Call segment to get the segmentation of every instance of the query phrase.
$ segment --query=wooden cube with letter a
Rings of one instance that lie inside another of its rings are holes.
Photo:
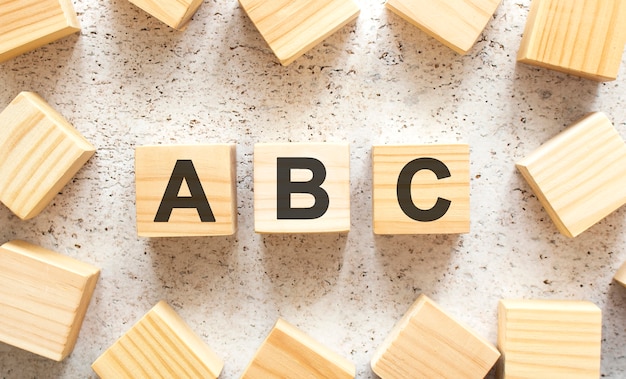
[[[375,234],[427,234],[468,233],[470,226],[470,209],[469,146],[464,144],[442,145],[379,145],[373,147],[373,228]]]
[[[184,29],[187,25],[189,21],[202,3],[202,0],[131,0],[129,1],[174,29]]]
[[[348,232],[350,228],[350,160],[349,145],[341,143],[299,143],[265,144],[261,143],[254,146],[254,204],[255,232],[260,233],[303,233]]]
[[[235,144],[206,144],[204,145],[178,145],[144,146],[137,147],[135,153],[137,228],[139,236],[148,237],[204,236],[231,235],[235,233],[237,218],[236,199]]]

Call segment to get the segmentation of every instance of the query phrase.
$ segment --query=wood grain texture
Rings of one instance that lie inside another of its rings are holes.
[[[181,30],[186,27],[191,18],[203,2],[202,0],[128,0],[132,3],[169,26],[175,29]]]
[[[538,378],[596,379],[600,377],[600,366],[602,318],[601,310],[592,303],[581,301],[537,300],[500,300],[498,314],[499,327],[498,336],[498,345],[503,357],[498,367],[497,377],[501,379]]]
[[[571,237],[575,237],[626,203],[626,194],[623,189],[626,188],[626,146],[606,115],[598,112],[590,114],[544,144],[518,163],[517,167],[524,177],[561,233]]]
[[[374,355],[371,362],[372,370],[383,379],[418,378],[448,378],[453,379],[470,378],[483,379],[501,355],[492,344],[455,320],[425,295],[420,295],[404,316],[396,325]]]
[[[80,135],[77,130],[39,96],[31,92],[21,92],[0,115],[0,201],[8,207],[20,218],[29,219],[39,214],[95,152],[95,148]]]
[[[353,0],[239,0],[240,4],[282,65],[286,66],[358,16],[359,8]]]
[[[521,62],[560,71],[598,81],[608,81],[616,79],[621,62],[626,36],[626,25],[623,21],[626,17],[626,2],[619,0],[533,0],[517,59]]]
[[[625,286],[626,288],[626,261],[620,268],[617,272],[614,277],[614,280],[623,286]]]

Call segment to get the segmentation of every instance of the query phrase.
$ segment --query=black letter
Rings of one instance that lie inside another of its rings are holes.
[[[320,187],[326,177],[326,170],[324,165],[318,160],[314,158],[278,158],[277,159],[277,219],[315,219],[320,217],[327,211],[329,204],[329,197],[327,192]],[[313,206],[309,208],[291,208],[291,193],[308,193],[314,196],[315,202]],[[291,182],[291,169],[307,169],[311,171],[313,175],[310,181],[306,182]]]
[[[419,158],[410,162],[404,166],[398,178],[397,187],[397,196],[400,207],[407,216],[414,220],[424,222],[434,221],[444,216],[451,204],[450,200],[445,199],[438,197],[436,203],[431,209],[423,210],[415,206],[412,200],[411,193],[411,182],[414,175],[419,171],[425,169],[432,171],[439,179],[450,177],[451,173],[445,164],[438,160],[433,158]]]

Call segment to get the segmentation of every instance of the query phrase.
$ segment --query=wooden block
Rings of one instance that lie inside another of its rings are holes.
[[[517,59],[521,62],[560,71],[598,81],[608,81],[616,79],[621,61],[626,37],[626,25],[623,21],[626,17],[626,3],[622,0],[583,0],[571,1],[549,0],[533,0],[531,6]]]
[[[255,232],[260,233],[303,233],[348,232],[350,228],[350,174],[349,170],[350,160],[349,145],[341,143],[302,143],[268,144],[259,143],[254,146],[254,200]]]
[[[180,145],[146,146],[137,147],[135,154],[137,228],[139,237],[207,236],[234,235],[237,225],[236,177],[236,148],[234,144],[205,144],[203,145]]]
[[[623,190],[626,186],[626,146],[608,118],[602,113],[592,113],[551,139],[516,165],[556,225],[560,232],[570,237],[575,237],[621,206],[626,202],[626,195]]]
[[[191,18],[203,2],[202,0],[128,0],[132,3],[172,28],[180,30],[186,27]]]
[[[503,357],[498,366],[497,377],[506,379],[517,378],[542,378],[595,379],[600,378],[602,316],[599,308],[592,303],[581,301],[522,300],[503,300],[499,302],[498,318],[499,324],[498,345]]]
[[[338,379],[354,378],[356,374],[356,367],[349,361],[326,347],[283,319],[279,319],[244,372],[241,379],[303,378]]]
[[[240,4],[276,56],[282,65],[286,66],[358,16],[359,8],[353,0],[239,0]]]
[[[223,362],[205,342],[199,337],[194,332],[166,302],[160,301],[125,334],[101,355],[91,366],[101,379],[162,378],[217,378],[224,366]]]
[[[0,201],[12,210],[20,219],[29,219],[39,214],[62,188],[95,152],[95,148],[80,135],[78,131],[40,97],[32,92],[21,92],[0,115]]]
[[[614,280],[621,284],[621,285],[626,287],[626,263],[624,263],[617,272],[614,277]]]
[[[373,228],[375,234],[425,234],[468,233],[470,228],[470,203],[469,146],[464,144],[453,145],[379,145],[373,147]]]
[[[56,361],[61,361],[73,350],[88,306],[99,275],[99,269],[74,259],[22,241],[15,240],[0,246],[0,341]]]
[[[470,378],[483,379],[499,358],[500,354],[494,346],[487,341],[456,321],[435,304],[432,300],[421,294],[416,301],[396,326],[375,354],[371,362],[372,370],[383,379],[406,378],[449,378],[453,379]]]
[[[495,12],[501,0],[387,0],[386,7],[437,40],[460,54],[466,54],[473,46]]]

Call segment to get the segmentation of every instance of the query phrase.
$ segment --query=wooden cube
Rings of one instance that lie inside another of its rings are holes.
[[[137,230],[140,237],[208,236],[232,235],[236,232],[237,222],[235,144],[205,144],[203,145],[178,145],[144,146],[137,147],[135,154]]]
[[[499,324],[498,345],[503,357],[498,367],[497,378],[542,378],[595,379],[600,378],[602,316],[599,308],[592,303],[581,301],[526,300],[503,300],[499,302],[498,318]]]
[[[81,30],[71,0],[0,0],[0,49],[0,62],[2,62],[72,34]]]
[[[140,378],[217,378],[224,366],[223,362],[205,342],[199,337],[194,332],[166,302],[160,301],[125,334],[103,353],[91,366],[101,379]]]
[[[495,12],[501,0],[387,0],[386,7],[437,40],[460,54],[466,54],[473,46]]]
[[[621,284],[621,285],[626,287],[626,263],[624,263],[617,272],[614,277],[614,280]]]
[[[326,347],[283,319],[279,319],[246,369],[241,379],[303,378],[336,379],[342,378],[346,379],[355,377],[356,371],[354,364]]]
[[[383,379],[406,378],[448,378],[453,379],[470,378],[483,379],[501,355],[494,346],[455,320],[424,295],[420,295],[417,300],[399,322],[376,352],[371,362],[372,370]]]
[[[556,225],[560,232],[570,237],[575,237],[621,206],[626,202],[626,146],[608,118],[602,113],[592,113],[551,139],[524,159],[517,163],[517,167]]]
[[[128,0],[132,3],[172,28],[180,30],[186,27],[191,18],[203,2],[202,0]]]
[[[240,4],[282,65],[286,66],[358,16],[359,8],[353,0],[239,0]]]
[[[616,79],[621,61],[626,37],[626,25],[623,21],[626,17],[626,3],[622,0],[581,0],[571,1],[549,0],[533,0],[517,59],[521,62],[564,72],[598,81],[608,81]]]
[[[40,97],[32,92],[21,92],[0,115],[0,201],[12,210],[20,219],[29,219],[40,213],[60,190],[67,183],[95,152],[95,148],[80,135],[78,131]]]
[[[91,265],[23,241],[14,240],[0,246],[0,341],[56,361],[61,361],[73,350],[86,312],[99,275],[99,269]]]
[[[268,144],[259,143],[254,146],[254,204],[255,232],[260,233],[303,233],[348,232],[350,228],[350,160],[349,145],[341,143],[302,143]]]
[[[427,234],[468,233],[470,228],[470,201],[469,146],[464,144],[444,145],[379,145],[373,147],[373,228],[375,234]]]

